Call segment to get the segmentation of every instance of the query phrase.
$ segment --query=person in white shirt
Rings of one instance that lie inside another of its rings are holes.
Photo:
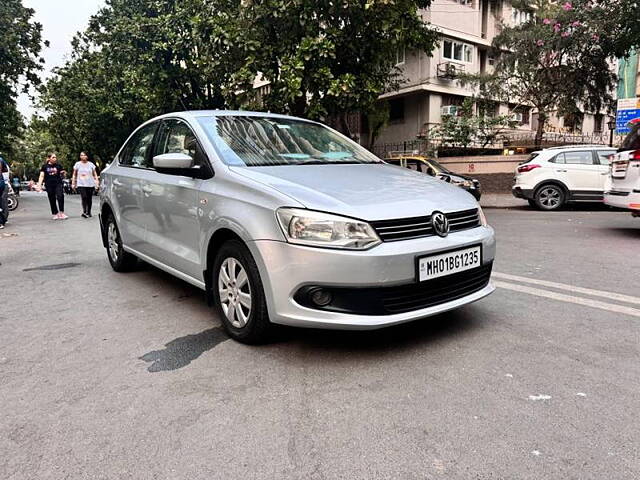
[[[85,218],[91,217],[92,200],[93,192],[99,188],[99,179],[97,173],[95,164],[89,161],[89,158],[86,152],[81,152],[79,156],[79,161],[73,166],[72,188],[78,190],[81,196],[83,212],[81,216]]]

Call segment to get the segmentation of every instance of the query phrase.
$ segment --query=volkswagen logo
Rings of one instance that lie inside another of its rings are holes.
[[[448,220],[445,215],[441,212],[435,212],[432,213],[431,219],[432,227],[434,231],[438,236],[442,237],[446,237],[449,232],[449,224]]]

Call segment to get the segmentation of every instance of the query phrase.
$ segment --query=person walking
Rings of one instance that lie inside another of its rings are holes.
[[[42,192],[42,185],[44,181],[50,205],[53,220],[65,219],[69,218],[64,212],[63,175],[66,173],[61,165],[57,163],[57,155],[51,152],[47,157],[46,163],[42,166],[38,181],[37,190]]]
[[[0,181],[3,187],[0,187],[0,229],[3,229],[5,225],[8,221],[9,213],[8,202],[9,186],[10,170],[9,166],[5,160],[0,155],[0,170],[2,179]]]
[[[95,164],[89,161],[89,158],[86,152],[81,152],[79,156],[79,161],[73,166],[72,185],[72,189],[79,191],[81,197],[83,212],[81,216],[84,218],[88,218],[92,216],[91,212],[92,204],[92,198],[94,190],[99,188],[99,179],[97,175],[97,170]]]

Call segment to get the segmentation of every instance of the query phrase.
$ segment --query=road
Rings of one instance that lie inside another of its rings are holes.
[[[640,477],[640,304],[639,273],[640,219],[599,208],[547,213],[525,209],[485,211],[500,241],[494,279],[499,288],[492,296],[457,311],[412,324],[374,332],[340,332],[287,329],[278,342],[257,348],[228,340],[199,290],[147,265],[128,275],[112,272],[100,243],[97,218],[81,219],[78,198],[67,198],[69,221],[50,221],[44,195],[27,194],[0,237],[0,296],[5,306],[0,317],[0,478],[5,479],[557,479],[636,479]]]

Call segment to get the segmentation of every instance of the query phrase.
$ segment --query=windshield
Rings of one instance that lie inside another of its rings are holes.
[[[640,123],[637,123],[632,126],[630,131],[623,141],[619,151],[634,150],[640,149]]]
[[[215,117],[203,117],[198,119],[211,141],[220,153],[223,161],[228,165],[249,166],[340,164],[381,163],[380,159],[347,138],[321,125],[300,120],[269,117],[224,115]]]
[[[436,171],[436,173],[452,173],[450,170],[445,167],[435,160],[431,159],[430,158],[429,162],[433,167]]]

